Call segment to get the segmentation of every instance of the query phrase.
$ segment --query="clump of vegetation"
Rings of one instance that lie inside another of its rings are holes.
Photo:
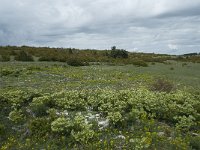
[[[189,64],[185,63],[182,63],[182,67],[187,66]]]
[[[111,56],[113,58],[128,58],[128,52],[126,50],[120,49],[116,49],[116,46],[115,46],[111,47],[110,57]]]
[[[29,54],[24,51],[20,51],[17,55],[16,57],[15,55],[15,59],[19,61],[34,61],[33,57],[31,57],[33,56]]]
[[[157,79],[150,85],[150,90],[154,91],[163,92],[167,92],[167,93],[171,92],[175,90],[175,85],[171,82],[165,79],[161,78]]]
[[[14,70],[7,68],[6,70],[5,68],[1,70],[0,73],[0,77],[6,76],[10,76],[17,77],[20,75],[20,71],[18,70]]]
[[[10,61],[10,56],[8,55],[1,55],[0,57],[0,61],[5,62]]]
[[[1,77],[2,76],[6,76],[10,75],[14,73],[14,70],[8,69],[2,69],[0,72]]]
[[[78,58],[69,58],[71,59],[67,60],[67,64],[71,66],[81,66],[90,65],[86,62],[85,62]]]
[[[133,65],[140,67],[148,67],[148,65],[145,61],[141,60],[135,60],[134,62],[133,60]]]

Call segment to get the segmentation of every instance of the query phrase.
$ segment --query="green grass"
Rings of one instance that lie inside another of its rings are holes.
[[[185,86],[200,89],[200,64],[188,63],[187,66],[182,67],[182,63],[173,62],[173,63],[169,65],[163,64],[158,63],[154,65],[149,65],[149,67],[136,67],[132,65],[117,66],[101,65],[88,66],[78,67],[73,67],[69,66],[64,63],[51,63],[31,62],[27,63],[18,62],[12,63],[8,63],[0,63],[1,70],[10,70],[14,71],[14,73],[0,78],[0,89],[9,88],[15,88],[20,89],[29,88],[33,88],[51,91],[58,91],[62,89],[77,89],[88,88],[86,89],[95,88],[103,88],[108,87],[116,89],[126,89],[137,86],[142,85],[148,85],[152,81],[160,77],[170,80],[176,84],[179,88],[183,88]],[[173,66],[174,70],[169,69]]]

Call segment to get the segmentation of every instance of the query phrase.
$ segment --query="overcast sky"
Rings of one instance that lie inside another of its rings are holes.
[[[161,53],[178,54],[193,52],[200,52],[200,0],[0,0],[0,45],[21,45],[38,46],[61,47],[71,47],[85,49],[85,48],[96,49],[110,49],[112,45],[131,51],[137,51]]]

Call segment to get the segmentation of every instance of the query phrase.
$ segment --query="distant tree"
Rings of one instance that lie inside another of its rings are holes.
[[[69,54],[73,54],[73,50],[70,48],[69,47],[68,52]]]
[[[32,55],[27,54],[25,51],[21,50],[16,57],[16,60],[21,61],[34,61]]]
[[[121,49],[117,49],[116,46],[112,46],[114,47],[111,47],[111,51],[110,56],[114,58],[128,58],[128,52],[125,50]]]
[[[112,46],[111,49],[112,50],[116,50],[116,46]]]

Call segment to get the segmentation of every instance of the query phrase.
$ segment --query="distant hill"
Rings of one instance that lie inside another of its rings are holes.
[[[113,49],[107,50],[83,49],[69,48],[58,48],[40,47],[20,46],[22,47],[14,46],[0,46],[0,61],[49,61],[68,62],[75,61],[84,62],[84,64],[92,63],[93,62],[97,62],[119,64],[134,64],[140,66],[145,66],[149,62],[158,62],[162,63],[168,60],[186,61],[193,62],[200,62],[200,59],[199,54],[195,53],[184,54],[184,55],[179,56],[163,54],[145,53],[129,52],[125,50],[121,49],[117,49],[115,46],[111,48]]]

